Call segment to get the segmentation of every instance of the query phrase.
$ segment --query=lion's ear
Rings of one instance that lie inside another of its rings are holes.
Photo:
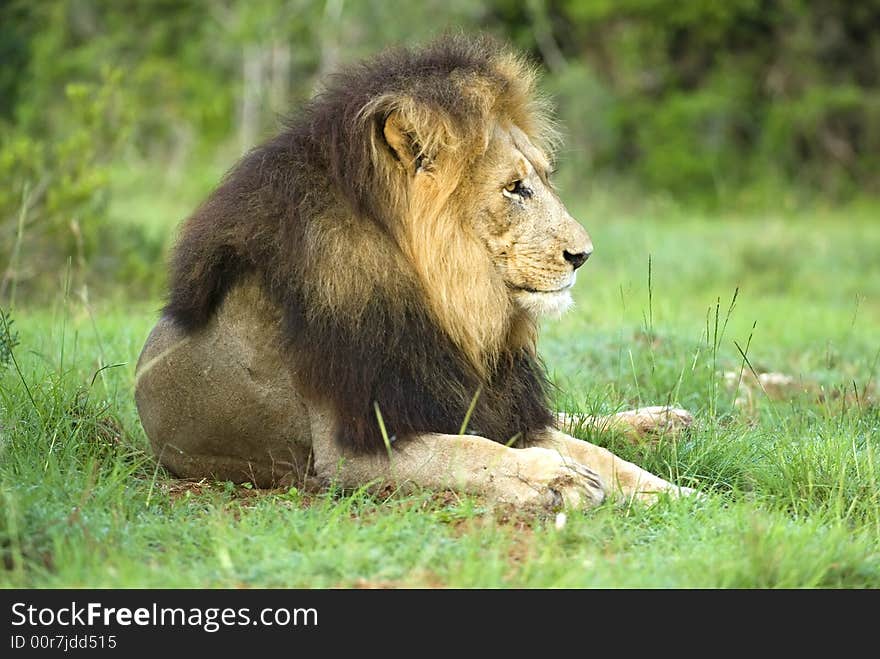
[[[383,135],[387,144],[397,159],[409,173],[414,174],[420,171],[429,169],[429,160],[423,149],[422,145],[418,139],[415,127],[410,124],[399,110],[394,110],[385,118],[383,129]]]

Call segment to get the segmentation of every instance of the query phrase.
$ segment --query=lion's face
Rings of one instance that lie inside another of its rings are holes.
[[[577,268],[585,262],[593,250],[591,239],[582,226],[571,217],[549,181],[549,161],[517,126],[495,127],[484,156],[475,165],[472,189],[468,191],[472,204],[476,195],[477,201],[471,209],[472,229],[480,238],[488,251],[496,271],[503,280],[513,301],[523,309],[535,315],[542,314],[559,315],[572,305],[571,289],[575,281]]]
[[[525,70],[515,66],[504,92],[511,96],[501,106],[487,90],[488,81],[464,80],[474,88],[461,96],[463,105],[471,95],[483,100],[470,109],[470,123],[457,127],[457,112],[439,113],[409,97],[380,98],[375,104],[381,109],[382,133],[370,145],[379,173],[377,182],[394,181],[384,207],[390,209],[386,220],[405,261],[415,276],[436,319],[477,368],[484,369],[507,346],[534,348],[537,315],[559,315],[572,305],[571,289],[575,281],[575,271],[586,261],[593,249],[589,235],[568,213],[549,181],[549,159],[537,144],[553,136],[546,118],[528,98],[528,84],[517,96],[508,90]]]

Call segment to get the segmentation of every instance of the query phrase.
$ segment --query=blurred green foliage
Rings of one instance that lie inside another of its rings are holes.
[[[673,2],[664,0],[568,1],[553,4],[554,33],[567,60],[578,68],[562,79],[577,97],[578,78],[593,92],[580,98],[578,143],[581,148],[593,147],[593,166],[635,175],[643,185],[685,197],[712,197],[724,203],[739,201],[740,192],[767,185],[798,186],[838,201],[880,191],[880,3],[876,0],[742,0]]]
[[[155,294],[161,282],[160,258],[170,236],[112,211],[136,206],[126,197],[139,196],[140,205],[162,210],[158,181],[193,182],[196,198],[207,192],[197,172],[229,167],[237,155],[276,129],[280,117],[317,91],[320,79],[338,66],[392,44],[422,42],[446,30],[488,31],[522,49],[547,69],[544,86],[556,103],[566,139],[561,158],[561,182],[625,183],[626,188],[713,208],[777,203],[782,197],[838,203],[880,193],[880,0],[690,0],[429,0],[417,3],[380,0],[156,0],[149,2],[104,0],[6,0],[0,3],[0,290],[0,299],[64,282],[69,271],[73,286],[99,287],[119,280]],[[129,182],[144,172],[141,188],[133,192]],[[170,217],[166,228],[183,218]]]

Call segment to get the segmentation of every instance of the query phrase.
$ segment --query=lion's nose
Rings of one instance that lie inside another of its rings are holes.
[[[583,252],[573,253],[566,250],[563,253],[564,259],[572,265],[574,270],[575,270],[582,266],[587,261],[593,250]]]

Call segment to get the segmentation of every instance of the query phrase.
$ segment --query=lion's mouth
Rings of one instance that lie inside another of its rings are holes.
[[[568,309],[573,303],[570,291],[574,283],[573,279],[559,288],[549,289],[542,289],[509,283],[507,285],[513,300],[523,309],[535,316],[545,316],[558,317]]]
[[[547,290],[538,289],[522,286],[518,286],[510,285],[511,288],[518,291],[522,291],[530,293],[543,294],[549,294],[558,293],[569,290],[572,285],[568,283],[568,285],[555,289],[545,289]]]
[[[575,282],[574,276],[571,280],[561,287],[553,289],[538,289],[511,283],[512,282],[507,282],[508,288],[514,291],[531,293],[534,294],[554,294],[569,291],[573,286]]]

